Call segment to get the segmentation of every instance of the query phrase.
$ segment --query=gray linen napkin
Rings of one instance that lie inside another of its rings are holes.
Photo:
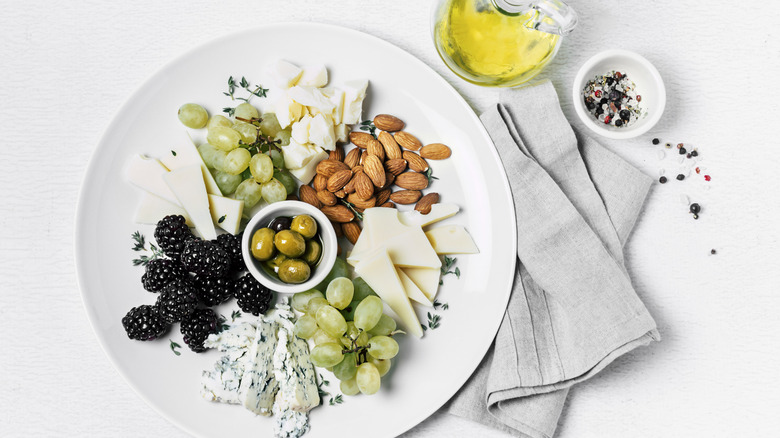
[[[578,140],[560,108],[557,93],[548,81],[536,86],[502,92],[499,105],[485,112],[481,118],[500,154],[511,186],[517,218],[519,259],[509,305],[493,345],[474,374],[447,406],[449,412],[521,436],[548,438],[553,436],[570,386],[594,375],[622,354],[660,338],[654,321],[636,294],[623,264],[622,248],[628,237],[651,184],[651,179],[591,139],[583,136]]]

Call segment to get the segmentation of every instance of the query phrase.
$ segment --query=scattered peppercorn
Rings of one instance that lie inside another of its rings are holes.
[[[679,154],[681,155],[685,155],[687,152],[688,151],[684,148],[680,148],[679,150]]]
[[[685,175],[681,174],[678,174],[676,178],[677,180],[681,181],[685,179]]]
[[[683,148],[684,146],[684,144],[682,143],[678,143],[677,147],[679,148]]]
[[[698,154],[697,150],[694,150],[689,154],[694,157],[698,156]]]
[[[705,175],[704,177],[705,181],[709,181],[707,182],[711,181],[711,176],[709,175]]]
[[[694,214],[696,214],[700,213],[701,209],[700,205],[697,203],[692,203],[690,206],[690,212]]]
[[[660,142],[661,141],[657,138],[653,138],[652,140],[652,144],[654,145],[658,145]]]
[[[685,156],[689,159],[692,157],[691,153],[689,153]]]
[[[665,145],[666,148],[671,148],[672,146],[672,144],[668,142]]]
[[[661,184],[665,184],[667,182],[667,178],[665,176],[661,176],[659,179],[659,181]]]
[[[696,214],[694,214],[693,217],[694,220],[698,220],[699,216]]]
[[[709,252],[713,255],[717,254],[717,251],[715,249],[711,249],[711,252]]]
[[[617,127],[621,127],[623,124],[623,120],[619,120],[621,119],[615,121],[615,126]]]

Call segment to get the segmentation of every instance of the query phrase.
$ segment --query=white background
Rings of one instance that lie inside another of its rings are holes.
[[[558,428],[559,437],[648,436],[770,436],[780,428],[778,370],[780,290],[779,118],[780,42],[777,29],[780,2],[571,1],[582,21],[543,75],[554,80],[565,112],[576,128],[583,128],[570,105],[570,86],[579,65],[598,51],[613,48],[634,49],[655,64],[665,79],[668,96],[667,109],[658,126],[640,139],[602,142],[655,178],[665,168],[671,182],[654,187],[625,252],[636,288],[657,321],[664,341],[626,355],[597,377],[573,389]],[[430,39],[428,2],[410,0],[380,1],[150,1],[117,2],[19,1],[0,0],[0,301],[0,436],[186,436],[147,406],[123,381],[101,350],[87,320],[76,283],[73,250],[74,215],[79,188],[88,160],[105,126],[130,93],[162,65],[183,52],[226,33],[266,23],[290,21],[317,21],[350,27],[384,38],[425,61],[452,83],[478,113],[497,100],[497,91],[469,85],[450,73],[437,56]],[[696,147],[713,181],[706,185],[692,176],[682,183],[675,180],[677,156],[659,160],[651,137]],[[502,437],[508,435],[439,412],[406,434],[410,437]],[[695,222],[679,199],[682,193],[703,206],[701,218]],[[248,56],[274,41],[246,42]],[[332,56],[365,56],[336,47]],[[761,4],[764,10],[739,10]]]

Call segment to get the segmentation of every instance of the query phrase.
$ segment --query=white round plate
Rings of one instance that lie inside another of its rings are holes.
[[[199,396],[201,371],[210,368],[219,357],[219,352],[192,353],[183,344],[177,325],[159,340],[151,342],[129,341],[120,320],[131,307],[155,302],[156,295],[145,291],[139,282],[144,268],[132,266],[131,233],[139,229],[151,241],[154,226],[138,226],[132,219],[142,193],[123,177],[124,166],[129,156],[140,153],[160,157],[183,142],[185,129],[177,119],[177,107],[186,102],[199,102],[213,114],[232,104],[223,94],[228,76],[258,81],[269,62],[281,58],[299,65],[323,63],[328,67],[332,84],[363,77],[370,81],[363,117],[380,113],[396,114],[407,122],[407,128],[425,143],[443,142],[454,150],[450,160],[431,162],[435,179],[430,190],[440,193],[442,202],[459,204],[462,212],[445,222],[466,225],[481,252],[477,255],[456,256],[461,276],[446,275],[437,300],[448,305],[447,310],[418,308],[422,323],[427,326],[427,313],[441,315],[440,325],[419,340],[402,335],[400,352],[390,373],[382,379],[382,390],[374,396],[344,397],[344,404],[332,406],[327,403],[311,411],[309,438],[340,436],[346,423],[353,430],[369,430],[374,437],[395,437],[419,423],[441,407],[464,384],[484,356],[495,335],[508,302],[516,260],[515,218],[509,186],[501,163],[486,131],[462,97],[430,68],[406,52],[377,38],[352,30],[320,24],[281,24],[265,26],[225,37],[201,46],[173,61],[144,83],[118,112],[95,150],[84,179],[77,213],[76,254],[79,281],[85,306],[99,341],[117,369],[137,393],[166,418],[193,435],[203,437],[242,436],[271,436],[273,418],[257,417],[242,407],[206,402]],[[184,346],[179,357],[169,347],[169,338]],[[338,395],[338,382],[333,378],[323,390]],[[263,110],[270,103],[255,97],[252,102]],[[229,318],[233,301],[218,310]],[[190,131],[196,138],[203,133]]]

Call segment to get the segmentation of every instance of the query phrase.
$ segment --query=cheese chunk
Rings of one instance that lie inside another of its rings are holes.
[[[320,399],[313,365],[309,358],[307,342],[295,336],[287,327],[281,327],[278,332],[278,344],[273,359],[275,380],[279,383],[279,390],[276,396],[276,402],[282,410],[290,410],[298,412],[306,412],[319,405]]]
[[[372,256],[357,264],[355,271],[380,297],[399,317],[407,332],[417,337],[422,337],[422,328],[403,287],[401,281],[388,253],[380,250],[375,252]]]
[[[301,144],[291,138],[289,145],[285,146],[280,146],[284,157],[285,165],[286,169],[299,169],[305,166],[318,154],[323,150],[310,144]]]
[[[219,227],[231,234],[235,235],[239,233],[243,210],[244,205],[244,201],[209,194],[209,200],[211,216],[214,223]]]
[[[287,89],[298,83],[304,72],[302,69],[288,62],[282,60],[278,60],[269,66],[269,73],[273,81],[279,88]]]
[[[306,86],[294,86],[288,90],[288,95],[296,102],[304,106],[316,109],[319,112],[325,114],[331,114],[334,108],[334,104],[323,93],[320,89]]]
[[[343,124],[344,101],[345,97],[345,92],[341,89],[330,87],[325,88],[321,89],[322,93],[330,100],[334,107],[332,111],[331,116],[333,120],[335,125]]]
[[[342,124],[338,124],[334,127],[334,131],[336,142],[340,142],[345,143],[349,141],[349,134],[351,130],[348,125]]]
[[[408,298],[420,304],[427,306],[433,306],[432,302],[420,289],[409,277],[401,268],[396,268],[399,278]]]
[[[345,83],[343,87],[342,87],[345,93],[343,114],[341,123],[350,124],[354,124],[360,122],[362,111],[362,107],[363,101],[366,95],[366,91],[368,84],[368,80],[353,80]]]
[[[431,245],[437,254],[474,254],[479,252],[479,251],[472,238],[462,225],[446,225],[431,229],[425,233]]]
[[[333,120],[329,116],[325,116],[322,114],[317,114],[311,119],[309,130],[309,142],[325,150],[335,150],[336,138],[334,130]]]
[[[251,348],[256,332],[256,326],[247,322],[241,322],[230,326],[227,330],[209,336],[204,343],[205,348],[215,348],[226,354],[215,363],[213,370],[202,371],[202,386],[201,393],[202,397],[210,401],[235,404],[241,404],[238,396],[241,380],[246,369],[251,363],[247,350]]]
[[[296,85],[319,87],[325,86],[328,82],[328,73],[326,67],[323,65],[318,65],[314,66],[308,66],[304,67],[302,76],[301,76]]]
[[[195,226],[196,229],[204,240],[211,240],[216,239],[216,231],[213,224],[210,212],[208,195],[204,181],[201,166],[197,165],[193,165],[172,171],[164,175],[164,179],[167,184],[175,195],[179,203],[186,210]]]
[[[163,176],[167,174],[168,170],[159,160],[140,155],[135,155],[130,158],[126,172],[126,174],[130,182],[140,188],[172,203],[179,205],[179,202],[176,196],[165,182]]]
[[[305,114],[299,121],[292,124],[291,137],[295,141],[300,144],[305,144],[309,142],[309,135],[310,127],[312,116]]]
[[[299,103],[293,100],[290,96],[285,93],[274,103],[274,111],[281,128],[286,128],[303,117],[304,113],[304,107]]]
[[[146,191],[143,196],[140,204],[135,213],[134,220],[136,223],[147,224],[156,224],[167,215],[180,215],[184,217],[188,226],[194,226],[188,214],[181,206],[172,203]]]
[[[455,215],[459,211],[459,207],[454,204],[435,204],[431,206],[431,210],[428,214],[424,215],[415,210],[406,211],[398,214],[399,221],[408,226],[417,226],[424,227],[433,223],[446,219]]]
[[[273,356],[278,344],[277,335],[278,323],[263,320],[257,325],[257,330],[253,344],[247,356],[252,360],[251,366],[247,367],[242,378],[238,393],[239,399],[244,407],[257,414],[266,416],[270,415],[279,386],[274,373]]]
[[[216,182],[203,161],[199,152],[188,133],[186,133],[186,138],[181,141],[179,146],[171,149],[168,153],[164,154],[160,161],[170,170],[175,170],[186,166],[197,165],[201,165],[204,180],[208,193],[221,196],[222,194]]]
[[[329,154],[327,152],[320,150],[317,154],[312,157],[306,165],[301,168],[297,169],[288,169],[289,172],[296,178],[304,184],[308,184],[312,180],[316,173],[316,167],[319,162],[323,160],[328,158]]]
[[[441,269],[423,268],[412,268],[407,267],[399,269],[408,276],[430,301],[434,300],[437,294],[441,277]]]

